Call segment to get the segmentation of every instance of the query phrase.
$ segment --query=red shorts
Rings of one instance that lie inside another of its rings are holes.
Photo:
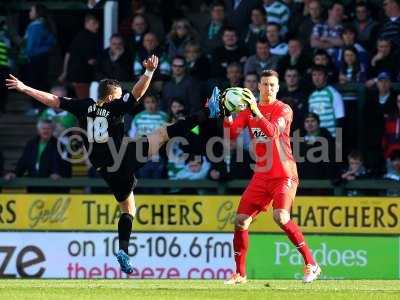
[[[254,217],[262,211],[266,211],[272,200],[273,209],[285,209],[290,210],[295,197],[298,184],[298,178],[277,178],[269,179],[262,175],[264,174],[255,173],[248,185],[242,196],[237,210],[237,214],[245,214]]]

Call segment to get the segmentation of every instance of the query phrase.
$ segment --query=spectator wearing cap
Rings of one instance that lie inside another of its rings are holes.
[[[303,124],[299,135],[293,137],[293,143],[294,153],[296,153],[296,148],[297,146],[299,157],[295,158],[299,166],[299,177],[306,179],[330,179],[334,173],[334,165],[335,167],[334,159],[335,145],[334,140],[328,130],[320,126],[320,117],[315,113],[310,112],[305,115],[303,120]]]
[[[270,47],[267,39],[261,37],[256,44],[256,54],[249,57],[246,62],[244,68],[244,73],[246,74],[250,72],[256,72],[259,76],[263,70],[268,69],[276,69],[278,65],[279,57],[280,56],[274,55],[270,52]]]
[[[390,79],[390,75],[386,72],[382,72],[377,76],[376,87],[378,87],[367,94],[367,100],[365,104],[364,123],[366,137],[365,139],[365,146],[368,151],[366,154],[366,158],[371,168],[379,172],[383,169],[384,160],[382,150],[382,141],[384,133],[384,120],[393,113],[394,109],[393,103],[396,103],[396,96],[391,87],[392,83]]]
[[[379,36],[380,38],[384,38],[390,40],[394,46],[399,47],[400,45],[400,0],[384,0],[383,5],[384,10],[387,18],[383,24],[382,28],[380,29]]]
[[[308,98],[308,110],[317,114],[320,119],[320,126],[327,129],[333,137],[336,137],[336,129],[343,126],[343,118],[345,117],[345,113],[343,101],[341,94],[333,87],[327,83],[327,72],[325,67],[321,66],[314,66],[312,70],[312,81],[315,87],[315,89]]]
[[[328,18],[326,22],[322,24],[317,24],[313,29],[311,37],[311,47],[318,49],[325,49],[330,55],[334,55],[336,49],[342,46],[343,42],[340,36],[343,29],[342,24],[344,13],[344,8],[342,4],[337,2],[333,2],[330,7],[328,11]]]
[[[377,41],[377,47],[376,54],[372,58],[370,63],[370,67],[368,71],[368,80],[366,84],[367,87],[371,87],[375,84],[377,80],[376,78],[379,73],[384,72],[389,72],[392,81],[396,81],[398,76],[399,70],[399,60],[396,54],[391,41],[385,38],[379,38]]]
[[[373,20],[370,15],[371,13],[369,5],[365,2],[357,2],[355,9],[355,19],[352,24],[355,29],[357,33],[357,39],[362,46],[366,49],[370,51],[375,47],[375,42],[377,38],[379,28],[378,23]]]

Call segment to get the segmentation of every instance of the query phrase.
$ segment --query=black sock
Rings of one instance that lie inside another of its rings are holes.
[[[182,137],[189,133],[193,128],[207,121],[208,119],[209,112],[208,108],[203,108],[203,109],[187,117],[183,120],[180,120],[173,124],[169,126],[167,126],[167,130],[168,136],[170,139],[176,137]]]
[[[118,224],[118,229],[119,245],[119,249],[121,249],[126,253],[128,253],[128,248],[130,236],[132,229],[133,216],[131,214],[127,213],[122,213],[120,216]]]

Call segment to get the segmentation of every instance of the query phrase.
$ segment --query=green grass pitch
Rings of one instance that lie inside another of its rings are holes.
[[[193,300],[218,299],[235,300],[255,299],[300,300],[304,299],[325,300],[333,300],[344,299],[348,300],[371,299],[383,300],[388,299],[400,299],[400,281],[370,281],[366,280],[352,281],[348,280],[338,281],[331,280],[327,281],[319,281],[306,285],[299,281],[287,280],[250,280],[248,284],[236,286],[224,286],[222,281],[212,280],[50,280],[2,279],[0,283],[0,300],[11,300],[45,300],[49,299],[62,300],[87,300],[116,299],[120,300],[131,299],[143,300],[148,299],[173,300]]]

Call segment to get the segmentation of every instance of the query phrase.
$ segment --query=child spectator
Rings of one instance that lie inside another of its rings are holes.
[[[347,157],[347,161],[348,165],[346,169],[341,172],[340,178],[340,182],[345,182],[362,179],[366,179],[370,178],[370,172],[365,168],[363,158],[361,153],[357,150],[353,150]],[[357,190],[347,190],[347,196],[358,196],[362,195],[361,191]]]
[[[210,164],[205,157],[198,155],[190,155],[186,161],[184,168],[179,171],[174,178],[169,179],[176,180],[199,180],[206,179],[210,168]],[[190,189],[185,189],[180,191],[182,193],[194,193],[203,194],[206,192],[202,189],[194,189],[190,191]]]

